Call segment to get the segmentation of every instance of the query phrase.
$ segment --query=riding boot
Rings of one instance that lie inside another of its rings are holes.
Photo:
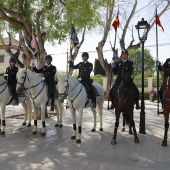
[[[54,111],[54,105],[55,97],[53,96],[51,96],[51,107],[50,111]]]
[[[15,99],[14,106],[18,105],[18,95],[17,91],[14,95],[14,101]]]
[[[96,108],[96,96],[94,92],[90,95],[92,95],[91,99],[92,97],[92,108]]]

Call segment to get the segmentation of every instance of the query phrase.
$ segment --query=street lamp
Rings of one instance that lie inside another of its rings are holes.
[[[150,26],[146,20],[145,22],[143,17],[142,20],[138,22],[136,26],[135,26],[138,31],[138,33],[139,39],[142,45],[142,88],[141,101],[141,105],[140,120],[139,133],[143,134],[147,133],[145,131],[145,110],[144,95],[144,43],[147,39],[148,31],[150,27]]]

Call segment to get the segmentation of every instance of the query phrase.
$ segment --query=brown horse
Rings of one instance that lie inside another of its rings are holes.
[[[122,80],[115,90],[111,92],[111,99],[114,104],[115,108],[115,112],[116,118],[115,127],[113,137],[111,143],[112,144],[116,144],[116,142],[117,130],[119,125],[119,121],[120,115],[122,112],[128,114],[130,123],[130,125],[133,129],[134,135],[134,141],[135,143],[139,143],[139,139],[137,135],[137,134],[133,117],[134,106],[135,102],[135,95],[133,83],[132,79],[125,79],[123,78]],[[112,100],[112,95],[114,96],[114,100]]]
[[[170,105],[170,70],[169,68],[165,70],[163,67],[164,76],[163,74],[163,96],[162,100],[163,112],[165,120],[165,124],[164,125],[165,127],[164,138],[162,142],[162,146],[167,146],[167,136],[169,125],[169,121]]]

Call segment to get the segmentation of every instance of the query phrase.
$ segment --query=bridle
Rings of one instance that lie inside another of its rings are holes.
[[[30,80],[27,74],[27,67],[25,73],[24,71],[25,76],[21,78],[25,78],[24,79],[22,83],[18,82],[16,83],[22,86],[21,87],[24,89],[25,93],[26,91],[38,86],[40,84],[45,81],[41,81],[37,84],[33,86],[29,87],[25,87],[25,83],[27,79],[30,83]],[[38,95],[37,94],[35,98],[34,96],[34,100],[42,91],[45,85],[43,87],[38,94]],[[31,95],[30,96],[31,98]]]
[[[67,95],[69,94],[67,93],[70,91],[70,92],[74,90],[80,83],[79,81],[71,90],[69,90],[69,85],[68,80],[69,75],[67,75],[67,79],[64,81],[68,83],[66,84],[64,93],[60,93],[59,96],[62,97],[67,97],[67,96],[69,97],[68,98],[70,101],[72,105],[72,108],[75,109],[73,105],[74,100],[77,98],[80,93],[82,89],[82,84],[80,90],[79,91],[73,99],[69,98],[72,97]]]

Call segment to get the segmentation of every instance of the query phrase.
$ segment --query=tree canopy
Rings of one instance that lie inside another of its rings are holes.
[[[129,60],[133,61],[133,65],[134,69],[133,74],[135,76],[141,74],[142,58],[142,50],[140,49],[136,49],[134,50],[130,50],[129,53]],[[155,62],[152,56],[151,55],[150,51],[147,49],[145,49],[144,52],[144,70],[147,74],[148,75],[154,75],[155,69],[156,69]]]

